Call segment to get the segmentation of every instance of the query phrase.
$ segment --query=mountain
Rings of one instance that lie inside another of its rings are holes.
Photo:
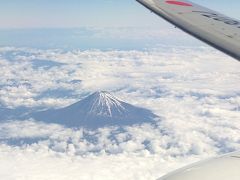
[[[146,122],[153,122],[157,116],[149,110],[131,105],[120,100],[108,92],[104,91],[96,92],[87,97],[80,101],[67,107],[59,109],[42,111],[31,114],[31,117],[37,120],[43,121],[49,123],[55,123],[62,124],[69,127],[78,127],[97,128],[107,126],[116,125],[120,126],[136,124],[140,124]]]

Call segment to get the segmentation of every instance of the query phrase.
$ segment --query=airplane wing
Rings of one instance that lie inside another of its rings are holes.
[[[221,51],[231,56],[240,61],[240,21],[236,20],[214,11],[191,2],[183,0],[136,0],[140,3],[155,13],[174,25],[193,36],[203,41]]]
[[[176,171],[169,174],[157,180],[239,180],[240,178],[240,152],[236,152],[234,153],[228,154],[223,156],[204,161],[188,166]]]

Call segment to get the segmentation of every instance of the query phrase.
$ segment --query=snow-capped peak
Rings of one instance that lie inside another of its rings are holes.
[[[88,113],[92,115],[98,115],[111,117],[114,115],[123,115],[126,110],[122,101],[121,101],[110,93],[106,91],[99,91],[94,93],[87,98],[90,106],[90,109]]]

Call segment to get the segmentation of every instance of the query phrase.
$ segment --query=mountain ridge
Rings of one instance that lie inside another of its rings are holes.
[[[31,117],[37,120],[43,121],[49,123],[56,123],[71,127],[78,127],[97,128],[107,126],[112,126],[116,125],[121,126],[129,125],[138,124],[149,122],[153,122],[157,115],[153,114],[150,110],[139,107],[134,106],[123,101],[114,96],[110,93],[106,91],[98,91],[69,106],[59,109],[42,111],[31,114]]]

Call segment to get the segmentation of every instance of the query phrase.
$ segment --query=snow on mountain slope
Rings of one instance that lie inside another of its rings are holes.
[[[112,95],[108,92],[104,91],[98,92],[96,92],[85,99],[80,103],[75,106],[78,108],[84,108],[86,111],[88,115],[92,115],[108,117],[114,117],[118,116],[119,117],[124,116],[127,114],[128,110],[125,103],[121,101]]]
[[[50,123],[55,123],[62,124],[69,127],[76,127],[81,126],[91,128],[96,128],[103,127],[109,125],[125,125],[140,124],[146,122],[153,122],[157,116],[155,115],[149,110],[131,105],[120,100],[108,92],[104,91],[100,92],[96,92],[76,103],[64,108],[53,110],[48,110],[40,112],[34,113],[30,116],[34,118],[34,119]]]

